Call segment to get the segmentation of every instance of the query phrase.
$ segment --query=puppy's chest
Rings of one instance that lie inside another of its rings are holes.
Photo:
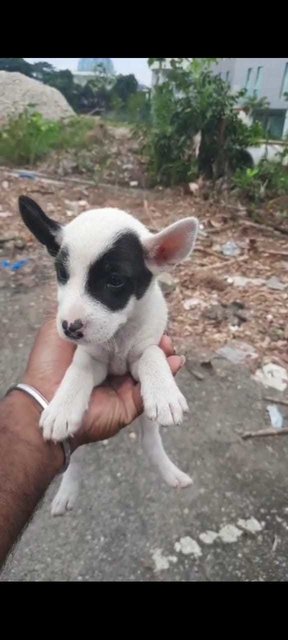
[[[116,353],[110,354],[108,366],[109,373],[113,374],[114,375],[124,375],[129,369],[128,357],[128,353],[123,352],[120,352]]]

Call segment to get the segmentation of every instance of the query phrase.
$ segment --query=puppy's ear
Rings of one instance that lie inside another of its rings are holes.
[[[164,270],[171,268],[189,257],[194,248],[195,243],[198,231],[198,219],[191,217],[179,221],[171,225],[162,231],[150,237],[144,241],[144,246],[145,260],[149,269],[156,274]]]
[[[61,225],[51,219],[45,214],[37,203],[27,196],[19,196],[19,210],[22,218],[25,224],[41,244],[45,245],[50,255],[55,256],[58,252],[60,247],[62,236],[62,229]]]

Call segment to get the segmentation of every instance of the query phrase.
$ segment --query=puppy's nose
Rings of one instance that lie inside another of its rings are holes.
[[[81,330],[84,326],[83,322],[79,319],[78,319],[68,325],[68,323],[66,320],[62,321],[62,327],[64,332],[66,336],[74,339],[78,339],[83,337],[83,333]]]
[[[69,331],[73,333],[78,331],[83,328],[83,323],[79,318],[72,323],[71,322],[68,326]]]

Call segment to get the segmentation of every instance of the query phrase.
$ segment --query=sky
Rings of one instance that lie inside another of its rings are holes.
[[[148,86],[151,86],[151,72],[148,66],[147,58],[111,58],[116,72],[125,75],[130,73],[134,74],[138,81]],[[72,71],[77,69],[79,58],[25,58],[27,61],[32,63],[40,61],[45,61],[51,64],[58,69],[69,69]]]

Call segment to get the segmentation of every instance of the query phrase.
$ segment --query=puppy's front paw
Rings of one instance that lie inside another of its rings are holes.
[[[80,427],[86,407],[83,407],[82,403],[78,402],[76,397],[74,401],[68,401],[56,395],[47,408],[42,413],[39,424],[43,431],[43,436],[45,440],[61,441],[74,434]]]
[[[162,425],[180,424],[183,419],[183,413],[190,411],[185,398],[176,385],[169,387],[162,387],[162,389],[151,389],[143,396],[145,413],[150,419],[158,422]]]

